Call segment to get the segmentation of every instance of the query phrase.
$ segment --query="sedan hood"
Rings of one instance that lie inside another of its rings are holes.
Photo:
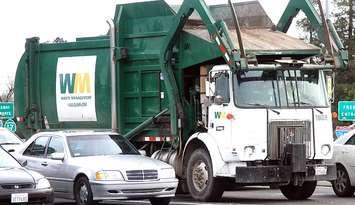
[[[73,158],[73,163],[79,166],[90,168],[93,170],[120,170],[124,171],[129,170],[144,170],[155,169],[170,168],[171,166],[161,161],[144,156],[140,155],[116,155],[114,156],[99,156],[81,157],[77,157]]]
[[[31,174],[30,172],[23,168],[0,168],[0,183],[3,184],[19,184],[17,183],[26,184],[30,183],[34,184],[35,183],[35,179],[34,178]]]

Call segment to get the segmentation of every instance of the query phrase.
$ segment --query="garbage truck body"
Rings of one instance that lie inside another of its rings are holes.
[[[285,34],[294,14],[302,9],[317,27],[323,42],[337,36],[316,11],[308,0],[291,0],[278,25],[274,25],[258,2],[245,2],[232,5],[220,5],[208,7],[202,0],[185,0],[179,8],[169,6],[163,1],[154,1],[117,5],[113,22],[108,21],[110,29],[107,35],[77,39],[73,42],[39,43],[39,37],[27,39],[24,53],[18,65],[15,82],[15,112],[19,134],[28,137],[37,131],[88,129],[92,130],[109,129],[116,131],[129,139],[138,149],[145,150],[147,155],[170,163],[175,167],[182,191],[188,191],[194,199],[204,201],[218,200],[224,191],[239,185],[278,185],[285,196],[290,199],[305,199],[312,195],[318,180],[331,180],[335,178],[335,165],[323,162],[332,157],[332,120],[330,104],[333,70],[347,65],[346,50],[335,40],[329,40],[330,52],[324,53],[320,48]],[[329,27],[328,32],[323,30],[324,26]]]

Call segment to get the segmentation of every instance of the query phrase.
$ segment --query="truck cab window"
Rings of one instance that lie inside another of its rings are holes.
[[[227,103],[230,101],[229,88],[229,75],[226,73],[219,73],[217,77],[215,79],[215,97],[219,96],[222,97],[222,103]]]

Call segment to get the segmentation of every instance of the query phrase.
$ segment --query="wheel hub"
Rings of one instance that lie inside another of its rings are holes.
[[[345,174],[342,170],[337,170],[337,177],[335,181],[335,187],[339,190],[337,191],[343,192],[346,188],[346,184],[347,180]]]
[[[79,193],[80,200],[83,202],[87,202],[88,198],[88,192],[87,188],[84,184],[82,185],[81,185]]]
[[[193,184],[196,190],[200,192],[204,190],[207,186],[208,182],[208,176],[209,178],[207,167],[205,163],[201,161],[200,161],[193,166],[192,178]]]

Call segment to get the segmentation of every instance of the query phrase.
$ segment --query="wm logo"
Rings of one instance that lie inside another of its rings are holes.
[[[63,74],[59,74],[60,80],[60,90],[62,94],[69,93],[69,94],[78,93],[91,93],[90,81],[90,77],[89,73],[67,73]]]

